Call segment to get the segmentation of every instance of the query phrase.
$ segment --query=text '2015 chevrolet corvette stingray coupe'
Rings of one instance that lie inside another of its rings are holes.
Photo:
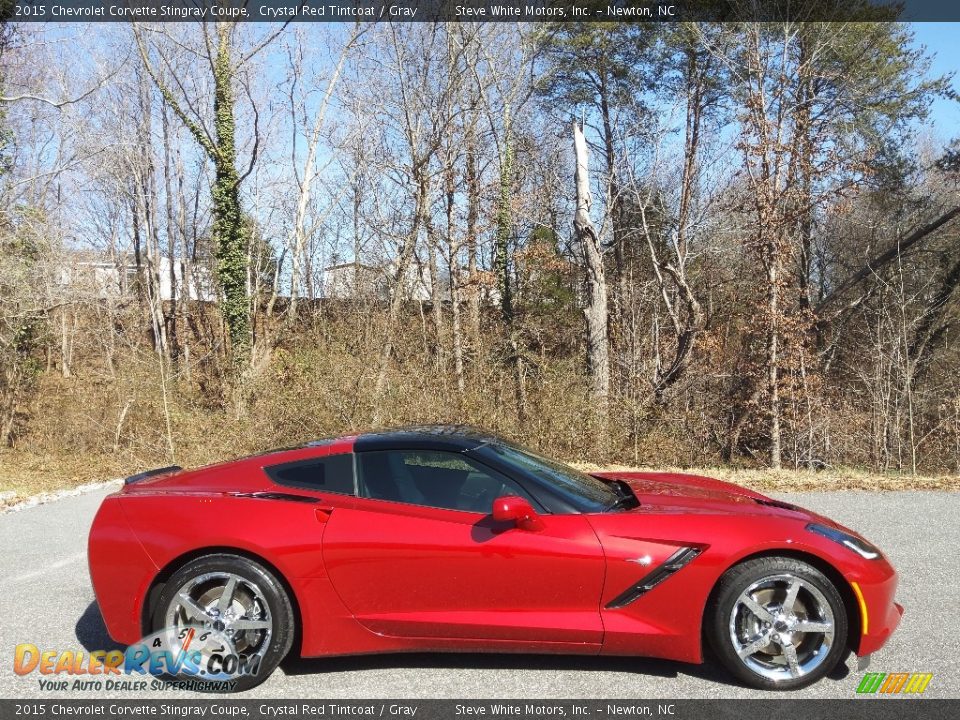
[[[170,467],[129,477],[121,491],[105,498],[89,534],[89,563],[96,597],[110,636],[122,644],[138,643],[145,635],[166,631],[187,643],[212,636],[219,652],[226,643],[252,672],[242,676],[231,689],[243,689],[261,682],[291,650],[305,657],[401,651],[480,651],[645,656],[700,664],[708,652],[740,681],[759,688],[796,689],[819,680],[852,650],[862,658],[882,647],[904,612],[894,601],[897,574],[878,549],[857,534],[811,512],[718,480],[692,475],[626,472],[585,474],[496,437],[467,428],[440,426],[376,432],[326,440],[191,471]]]

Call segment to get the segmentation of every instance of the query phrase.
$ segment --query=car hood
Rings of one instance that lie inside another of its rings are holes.
[[[628,512],[641,513],[694,513],[756,515],[770,515],[817,522],[839,528],[835,522],[813,512],[792,504],[776,500],[746,488],[712,478],[692,474],[643,472],[601,472],[592,474],[603,481],[619,481],[627,484],[640,501],[640,505]]]

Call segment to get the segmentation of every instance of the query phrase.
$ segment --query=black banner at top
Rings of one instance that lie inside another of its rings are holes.
[[[13,22],[213,22],[219,21],[300,22],[548,22],[567,21],[578,22],[783,21],[896,21],[918,22],[960,21],[960,0],[673,0],[370,0],[0,0],[0,15]]]

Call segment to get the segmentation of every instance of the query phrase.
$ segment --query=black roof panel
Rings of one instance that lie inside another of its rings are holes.
[[[498,442],[502,440],[491,433],[463,425],[426,425],[395,428],[360,434],[355,441],[354,449],[359,452],[371,450],[400,449],[445,449],[455,451],[467,451],[491,442]]]

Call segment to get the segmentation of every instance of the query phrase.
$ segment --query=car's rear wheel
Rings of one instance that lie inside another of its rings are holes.
[[[787,690],[805,687],[827,675],[846,654],[847,616],[843,600],[834,584],[819,569],[797,559],[782,557],[764,557],[745,562],[732,568],[721,578],[709,612],[707,632],[710,645],[727,670],[747,685],[763,689]]]
[[[223,688],[236,691],[252,688],[265,680],[288,653],[294,641],[295,618],[290,599],[282,584],[270,570],[249,558],[228,554],[211,554],[191,561],[173,573],[164,586],[155,606],[152,623],[155,632],[165,632],[181,645],[188,643],[188,650],[199,651],[202,657],[198,669],[189,679],[198,681],[229,680],[231,684]],[[216,690],[216,683],[209,682],[207,689]]]

